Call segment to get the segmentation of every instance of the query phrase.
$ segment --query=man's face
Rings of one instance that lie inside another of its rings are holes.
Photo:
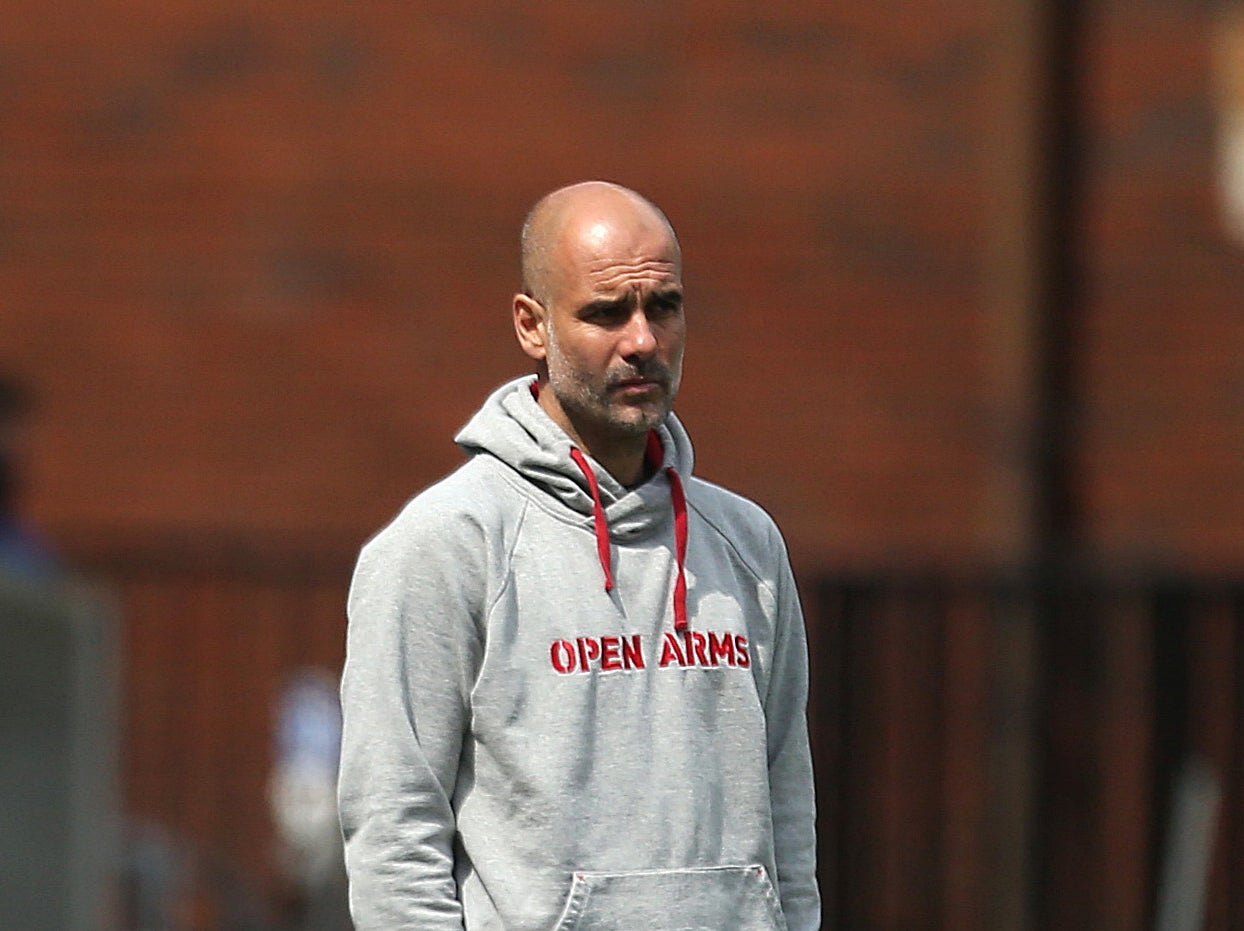
[[[685,334],[680,261],[677,245],[666,228],[645,218],[624,217],[588,225],[561,243],[546,314],[546,360],[550,388],[575,429],[588,443],[643,435],[662,422],[671,409],[680,383]]]

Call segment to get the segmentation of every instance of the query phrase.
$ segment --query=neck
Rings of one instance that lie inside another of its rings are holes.
[[[599,463],[612,477],[625,487],[633,487],[648,478],[647,447],[647,433],[636,435],[594,435],[591,431],[580,429],[573,421],[557,401],[552,391],[546,388],[537,393],[537,401],[545,411],[568,435],[576,447]]]
[[[597,462],[620,484],[628,488],[639,484],[649,476],[646,457],[647,435],[598,437],[577,429],[573,423],[568,421],[561,425],[578,448]]]
[[[601,464],[609,474],[623,486],[629,488],[639,484],[649,476],[645,454],[646,446],[646,437],[635,439],[629,437],[609,444],[598,443],[587,443],[580,438],[579,443],[584,452]]]

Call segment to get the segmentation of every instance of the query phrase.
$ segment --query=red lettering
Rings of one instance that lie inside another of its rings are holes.
[[[627,638],[622,639],[623,662],[626,669],[644,669],[644,661],[641,646],[641,634],[633,634],[628,642]]]
[[[709,662],[705,654],[706,640],[705,636],[697,631],[687,630],[683,632],[688,663],[692,665],[708,666]]]
[[[734,640],[732,635],[728,633],[720,634],[708,632],[709,655],[712,665],[716,666],[720,663],[724,663],[730,666],[735,666]]]
[[[600,658],[600,644],[595,638],[589,637],[579,637],[577,640],[579,656],[581,661],[581,668],[585,671],[589,671],[591,662]]]
[[[575,669],[575,653],[573,644],[566,640],[557,640],[552,643],[550,649],[550,657],[553,668],[558,672],[563,674],[572,673]]]
[[[742,635],[735,635],[735,647],[738,664],[741,668],[750,668],[750,654],[748,648],[748,641],[746,637]]]
[[[620,655],[620,648],[621,642],[619,637],[612,635],[608,635],[600,638],[600,645],[601,657],[600,668],[605,671],[621,670],[622,666]]]
[[[664,668],[675,662],[680,666],[686,666],[687,662],[673,633],[667,632],[663,636],[663,646],[659,666]]]

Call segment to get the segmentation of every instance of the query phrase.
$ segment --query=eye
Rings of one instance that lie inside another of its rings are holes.
[[[652,319],[665,319],[676,316],[682,312],[683,307],[681,295],[671,294],[669,295],[658,295],[651,300],[646,310],[648,316]]]
[[[585,306],[580,313],[581,318],[586,321],[602,325],[613,325],[623,322],[629,317],[630,311],[629,302],[601,301],[591,303]]]

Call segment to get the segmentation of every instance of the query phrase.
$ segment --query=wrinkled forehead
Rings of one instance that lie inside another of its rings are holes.
[[[568,231],[562,242],[560,269],[567,279],[565,284],[571,284],[573,279],[586,279],[599,284],[609,281],[620,275],[651,279],[669,284],[678,282],[681,275],[681,256],[677,242],[666,224],[654,217],[635,216],[622,218],[605,218],[587,221],[577,229]]]
[[[603,295],[613,295],[623,292],[658,292],[681,291],[681,281],[674,263],[664,261],[639,260],[628,262],[604,262],[593,265],[588,270],[582,283],[590,292]]]

